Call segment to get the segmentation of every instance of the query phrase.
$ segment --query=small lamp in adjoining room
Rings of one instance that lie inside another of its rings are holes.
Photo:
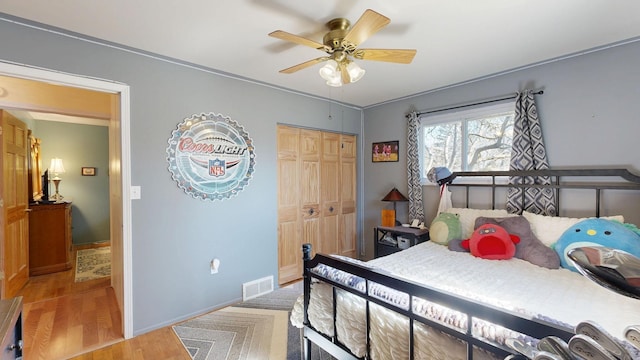
[[[395,216],[397,212],[397,205],[396,207],[397,202],[406,202],[409,200],[400,192],[395,187],[381,200],[388,202],[393,202],[394,207],[392,215],[390,212],[392,210],[382,210],[382,226],[393,226],[401,224],[400,222],[396,220]]]
[[[49,170],[49,172],[53,173],[53,177],[52,180],[55,186],[55,194],[53,198],[55,202],[61,201],[63,197],[59,193],[59,184],[61,180],[58,174],[65,173],[65,170],[63,164],[62,159],[58,158],[52,158]]]

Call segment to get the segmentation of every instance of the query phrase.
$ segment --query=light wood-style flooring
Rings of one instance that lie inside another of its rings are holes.
[[[170,327],[162,328],[125,341],[122,335],[121,316],[109,278],[100,279],[77,283],[74,282],[74,269],[68,271],[32,277],[18,295],[23,297],[24,308],[23,315],[24,359],[35,360],[79,359],[89,360],[108,359],[163,359],[190,360],[190,357]]]

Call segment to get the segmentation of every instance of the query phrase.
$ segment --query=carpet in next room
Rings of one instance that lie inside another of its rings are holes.
[[[111,275],[111,255],[109,246],[78,250],[76,255],[75,278],[75,282],[82,282],[109,276]]]

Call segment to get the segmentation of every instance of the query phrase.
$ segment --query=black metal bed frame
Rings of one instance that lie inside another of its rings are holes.
[[[370,304],[374,303],[408,318],[409,349],[410,359],[414,359],[414,322],[419,322],[464,341],[467,345],[467,359],[473,360],[473,347],[476,346],[502,357],[514,354],[516,359],[519,355],[504,346],[476,337],[473,333],[473,319],[480,319],[538,339],[548,336],[556,336],[567,341],[574,335],[571,329],[562,328],[540,320],[526,318],[520,315],[482,304],[411,281],[399,279],[384,273],[357,264],[321,254],[311,258],[311,244],[303,244],[304,273],[304,359],[310,359],[312,342],[338,359],[358,359],[340,341],[335,330],[337,289],[343,290],[366,300],[366,344],[367,354],[363,359],[370,359],[370,339],[369,334]],[[534,187],[553,188],[558,195],[561,189],[575,188],[580,189],[592,189],[596,191],[596,216],[599,216],[601,189],[640,190],[640,177],[624,169],[581,169],[576,170],[503,171],[495,172],[458,172],[453,174],[453,179],[469,177],[491,177],[491,184],[479,183],[449,184],[453,186],[461,186],[466,188],[466,197],[468,206],[470,187],[490,187],[492,191],[492,208],[495,207],[496,188],[507,187],[518,187],[529,188]],[[310,323],[307,313],[311,294],[311,282],[315,279],[331,285],[333,289],[333,308],[334,336],[330,337],[319,332]],[[467,316],[467,330],[463,332],[412,312],[414,297],[441,304],[453,310],[459,311]],[[365,289],[364,293],[312,271],[316,267],[321,264],[331,267],[365,279]],[[409,304],[408,311],[371,295],[369,291],[372,282],[401,292],[409,296]],[[496,178],[509,176],[526,177],[548,177],[552,180],[547,184],[504,184],[496,182]],[[568,182],[562,181],[560,177],[578,177],[587,179],[588,181]],[[589,181],[593,177],[605,177],[614,181]],[[556,197],[557,205],[559,210],[559,196]]]
[[[595,216],[600,217],[602,190],[640,190],[640,176],[636,175],[625,169],[575,169],[555,170],[547,169],[545,170],[499,171],[475,172],[453,172],[448,187],[464,187],[466,191],[466,201],[465,206],[469,205],[470,188],[490,187],[492,191],[492,202],[491,207],[495,209],[496,197],[496,189],[501,188],[549,188],[555,191],[556,208],[560,210],[560,189],[589,189],[595,191]],[[457,184],[452,182],[457,178],[491,178],[491,183],[467,183]],[[587,178],[587,181],[562,182],[562,178]],[[540,179],[546,179],[548,184],[536,183],[526,183],[527,179]],[[595,177],[605,177],[615,181],[597,182],[588,180]],[[514,178],[513,183],[500,183],[495,180],[499,178]],[[522,194],[524,203],[524,191]]]

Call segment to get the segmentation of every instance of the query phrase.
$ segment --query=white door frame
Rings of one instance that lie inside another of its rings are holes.
[[[132,288],[132,241],[131,218],[131,164],[130,141],[130,89],[128,85],[44,69],[8,63],[0,61],[0,75],[16,77],[103,92],[119,94],[120,98],[120,119],[121,151],[122,215],[123,267],[122,292],[124,299],[122,299],[124,309],[121,309],[123,316],[123,334],[125,339],[133,338]]]

